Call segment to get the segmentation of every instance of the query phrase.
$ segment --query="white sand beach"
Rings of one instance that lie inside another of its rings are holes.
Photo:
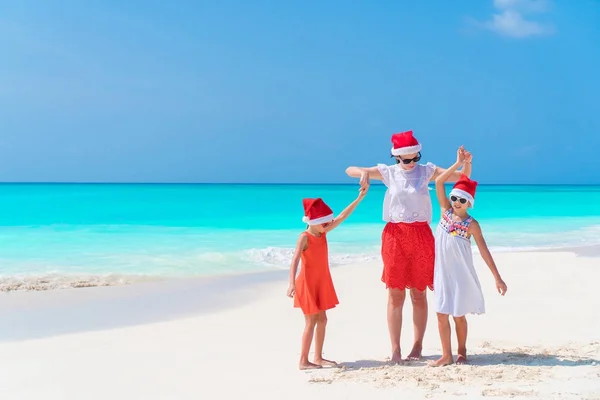
[[[297,367],[303,321],[301,313],[286,296],[287,272],[247,276],[146,283],[135,285],[32,292],[2,293],[0,304],[0,399],[224,399],[228,398],[297,399],[309,397],[338,399],[503,398],[553,399],[600,399],[600,291],[600,258],[569,252],[495,253],[497,263],[509,289],[505,297],[498,296],[489,270],[477,256],[476,263],[486,298],[487,315],[469,317],[469,349],[471,365],[428,368],[425,361],[439,356],[440,350],[434,310],[430,306],[430,318],[424,345],[424,360],[396,367],[385,364],[390,352],[385,313],[386,293],[380,279],[380,263],[346,266],[332,269],[341,305],[330,311],[324,356],[342,363],[342,367],[302,373]],[[406,303],[403,354],[409,353],[412,337],[411,307]]]

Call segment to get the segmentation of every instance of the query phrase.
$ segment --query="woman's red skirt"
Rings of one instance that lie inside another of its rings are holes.
[[[429,224],[425,222],[407,223],[394,223],[388,222],[383,231],[381,253],[384,265],[382,279],[387,288],[401,289],[412,288],[422,291],[428,288],[433,291],[433,285],[435,250],[434,237]]]

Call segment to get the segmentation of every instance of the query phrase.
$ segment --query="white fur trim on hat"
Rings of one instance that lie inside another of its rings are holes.
[[[474,207],[474,198],[467,192],[463,190],[457,188],[453,188],[450,193],[450,195],[455,195],[459,197],[464,198],[470,202],[471,207]]]
[[[411,146],[407,147],[397,148],[392,147],[391,151],[393,156],[400,156],[404,155],[417,153],[420,152],[422,147],[421,144],[417,144],[419,145]]]
[[[311,220],[306,216],[305,215],[302,219],[303,222],[308,224],[309,225],[317,225],[333,221],[334,217],[334,214],[329,215]]]

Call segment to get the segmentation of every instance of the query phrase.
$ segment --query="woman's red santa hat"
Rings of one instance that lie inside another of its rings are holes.
[[[331,209],[321,198],[309,198],[303,199],[304,213],[303,222],[309,225],[317,225],[333,221],[334,217],[333,211]]]
[[[421,151],[421,145],[413,135],[413,131],[412,130],[404,132],[394,134],[391,139],[393,146],[391,150],[393,156],[399,156],[417,153]]]
[[[458,181],[454,185],[452,191],[451,189],[450,195],[454,195],[465,199],[469,201],[472,208],[474,205],[474,200],[476,188],[478,183],[470,178],[463,174],[462,174]]]

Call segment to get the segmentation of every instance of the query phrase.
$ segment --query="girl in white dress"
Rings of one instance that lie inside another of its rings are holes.
[[[441,358],[430,364],[434,366],[442,366],[454,363],[451,347],[451,329],[448,316],[452,315],[455,323],[458,345],[457,365],[467,363],[466,349],[467,329],[466,314],[484,314],[485,304],[478,277],[473,262],[470,237],[473,236],[482,257],[494,276],[498,292],[502,295],[506,294],[507,287],[500,275],[484,239],[479,223],[467,213],[469,207],[473,207],[475,191],[477,183],[464,175],[457,181],[450,193],[450,199],[447,198],[444,185],[453,172],[466,163],[471,163],[471,155],[461,147],[458,151],[456,163],[436,178],[436,192],[442,214],[435,236],[434,296],[438,322],[438,327],[443,350]]]

